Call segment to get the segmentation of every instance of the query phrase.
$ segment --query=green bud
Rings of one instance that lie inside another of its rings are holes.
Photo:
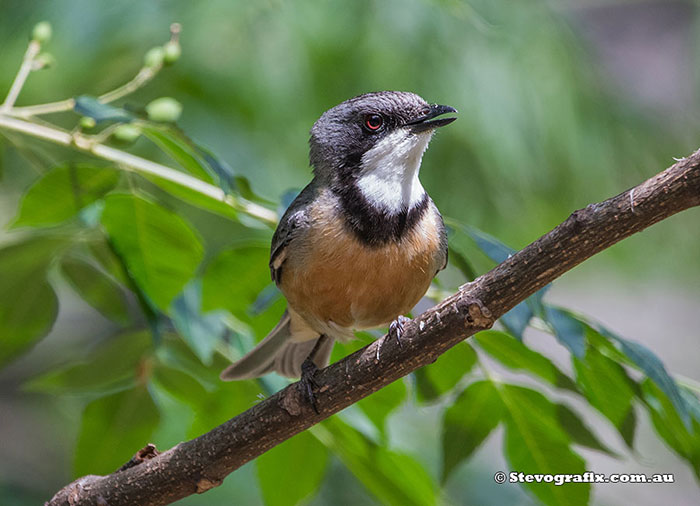
[[[161,122],[175,122],[180,116],[182,112],[182,105],[175,99],[168,97],[161,97],[150,102],[146,107],[146,111],[150,120]]]
[[[122,142],[127,143],[131,143],[135,141],[141,134],[140,128],[132,124],[121,124],[116,127],[112,134],[115,139]]]
[[[80,121],[79,123],[81,128],[86,129],[91,129],[95,127],[96,126],[96,122],[94,118],[85,116],[86,117],[81,117]]]
[[[55,59],[52,54],[44,52],[38,55],[35,60],[36,67],[39,69],[50,67],[55,65]]]
[[[178,41],[170,41],[165,44],[163,48],[164,52],[164,62],[167,64],[172,64],[176,62],[180,58],[181,54],[181,47]]]
[[[47,21],[43,21],[36,24],[33,29],[32,34],[32,40],[41,43],[45,43],[49,41],[52,35],[52,29],[51,24]]]
[[[156,68],[161,66],[163,62],[164,56],[164,51],[162,47],[153,47],[145,54],[144,59],[144,65],[149,68]]]

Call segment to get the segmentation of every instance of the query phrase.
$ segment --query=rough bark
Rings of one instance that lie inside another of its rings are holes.
[[[317,397],[320,413],[316,413],[302,398],[295,383],[200,437],[180,444],[162,453],[144,452],[141,461],[107,476],[86,476],[72,483],[57,493],[47,505],[165,505],[191,494],[204,492],[220,484],[229,473],[280,443],[420,367],[434,362],[440,354],[477,332],[491,327],[498,318],[529,296],[581,262],[621,240],[683,210],[700,205],[700,150],[636,187],[607,200],[574,212],[560,225],[476,280],[460,287],[459,291],[406,325],[400,348],[393,339],[383,338],[319,372]]]

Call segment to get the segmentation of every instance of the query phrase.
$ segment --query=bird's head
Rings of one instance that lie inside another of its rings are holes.
[[[423,154],[436,128],[449,124],[457,118],[452,117],[438,118],[444,114],[458,112],[450,106],[430,104],[414,93],[391,91],[384,91],[361,95],[348,100],[326,111],[312,127],[310,142],[310,160],[317,178],[330,185],[358,185],[365,196],[379,206],[398,208],[408,206],[413,199],[422,196],[423,189],[417,179],[418,171]]]

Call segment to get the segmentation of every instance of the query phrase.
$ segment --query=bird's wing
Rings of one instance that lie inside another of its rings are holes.
[[[271,273],[272,280],[279,285],[281,278],[283,265],[287,257],[288,249],[290,243],[310,226],[309,207],[313,201],[316,194],[316,189],[313,181],[307,185],[291,204],[283,216],[272,238],[270,260],[269,264]]]
[[[438,224],[439,230],[438,232],[440,240],[440,253],[443,257],[443,261],[438,263],[439,267],[436,273],[436,275],[447,266],[448,260],[448,241],[447,232],[441,215],[435,204],[431,201],[438,218]]]
[[[291,319],[287,310],[285,311],[279,322],[259,344],[251,351],[238,361],[230,365],[221,373],[220,378],[225,381],[254,378],[264,375],[274,369],[275,358],[281,350],[285,348],[286,343],[290,340],[291,334]]]
[[[239,360],[228,367],[221,373],[220,378],[225,381],[247,379],[259,377],[274,371],[288,377],[299,377],[301,373],[301,365],[309,355],[320,336],[303,322],[293,310],[286,310],[282,316],[279,322],[256,347]],[[334,341],[330,338],[323,341],[313,360],[319,368],[327,367]]]

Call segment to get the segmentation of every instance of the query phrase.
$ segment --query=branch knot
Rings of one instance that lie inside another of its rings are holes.
[[[486,329],[491,328],[495,322],[492,312],[485,306],[481,300],[467,294],[461,293],[460,296],[460,304],[463,308],[462,312],[466,313],[465,323],[465,327]]]
[[[196,487],[196,491],[199,495],[213,488],[220,486],[223,482],[223,479],[215,478],[201,477],[197,483]]]

